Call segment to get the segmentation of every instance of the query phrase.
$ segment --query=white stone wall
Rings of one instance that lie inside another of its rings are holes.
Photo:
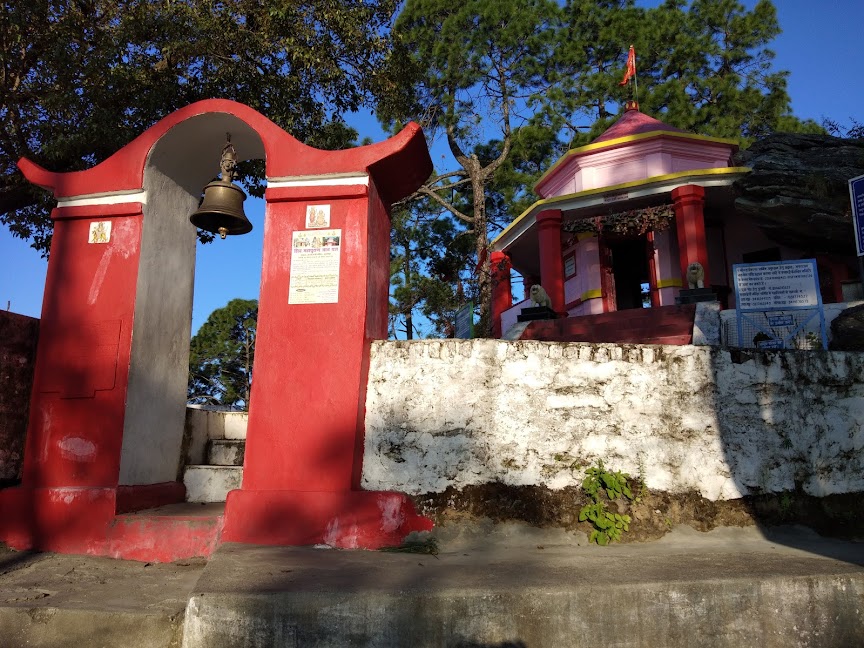
[[[672,492],[697,491],[710,500],[731,499],[757,492],[778,492],[799,486],[812,495],[863,491],[864,479],[864,354],[806,351],[752,353],[735,362],[729,350],[713,347],[445,340],[373,343],[367,399],[363,486],[369,489],[394,490],[417,494],[497,481],[512,485],[543,485],[552,489],[581,484],[585,466],[602,459],[608,467],[637,475],[642,465],[648,488]]]

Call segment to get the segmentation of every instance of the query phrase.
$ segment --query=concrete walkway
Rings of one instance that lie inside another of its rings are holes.
[[[16,648],[20,646],[78,648],[164,648],[181,646],[183,617],[189,596],[204,569],[204,561],[163,564],[151,564],[102,558],[41,553],[13,552],[0,545],[0,648]]]
[[[21,554],[4,554],[0,563],[0,646],[175,646],[180,640],[179,617],[188,598],[181,644],[186,648],[298,646],[334,647],[359,646],[510,648],[601,646],[666,647],[677,646],[864,647],[864,544],[825,540],[806,530],[787,528],[764,537],[757,529],[721,529],[705,534],[680,527],[659,542],[601,547],[585,545],[584,537],[514,525],[439,528],[438,555],[223,545],[207,565],[153,565],[44,554],[25,558],[7,568]]]

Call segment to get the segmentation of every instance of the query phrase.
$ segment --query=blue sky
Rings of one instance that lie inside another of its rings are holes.
[[[864,2],[860,0],[837,0],[815,3],[811,0],[775,0],[783,33],[771,45],[776,53],[775,68],[791,71],[788,87],[794,113],[801,118],[811,118],[819,122],[827,118],[847,124],[852,116],[864,122],[864,74],[861,70],[861,27],[864,23]],[[193,315],[193,331],[197,329],[214,309],[223,306],[234,297],[257,298],[260,278],[263,228],[263,204],[250,198],[245,208],[254,228],[251,234],[198,247]],[[12,311],[36,317],[40,316],[43,288],[47,264],[28,243],[14,238],[4,227],[0,233],[0,308],[5,309],[9,303]],[[349,117],[349,122],[364,136],[379,142],[385,136],[370,114],[360,114]],[[432,160],[439,166],[443,161],[440,153],[435,149]],[[660,2],[647,0],[638,4],[650,6]],[[751,7],[755,2],[748,0],[744,4]]]

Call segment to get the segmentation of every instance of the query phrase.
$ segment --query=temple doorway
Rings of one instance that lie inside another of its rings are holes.
[[[650,274],[648,260],[648,242],[645,235],[635,236],[610,238],[606,243],[609,250],[612,277],[614,286],[614,302],[615,310],[623,310],[650,307]]]

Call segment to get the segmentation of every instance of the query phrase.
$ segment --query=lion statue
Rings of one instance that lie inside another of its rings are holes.
[[[540,284],[535,284],[530,287],[529,296],[532,303],[539,307],[544,306],[548,308],[552,308],[552,302],[544,288]]]
[[[704,288],[704,267],[698,262],[693,262],[688,265],[687,270],[687,277],[688,287],[691,289]]]

